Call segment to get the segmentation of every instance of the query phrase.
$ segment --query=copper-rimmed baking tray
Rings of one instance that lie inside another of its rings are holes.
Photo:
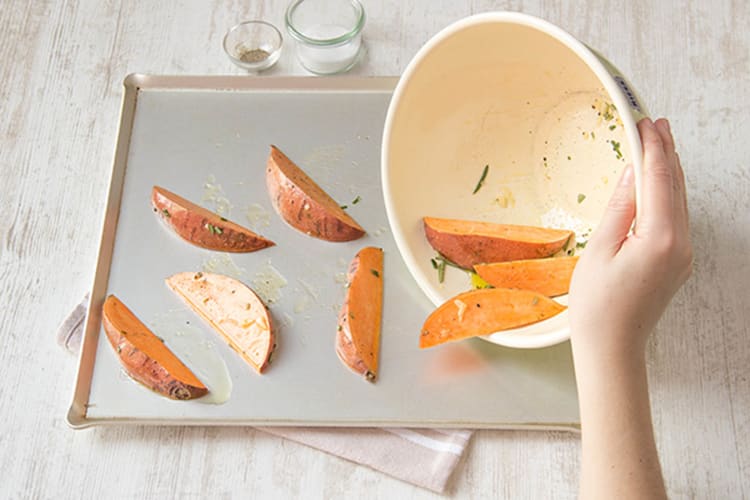
[[[389,230],[382,198],[379,161],[382,126],[396,78],[311,78],[185,77],[130,75],[125,80],[120,127],[94,282],[68,423],[75,428],[107,424],[364,426],[577,429],[579,424],[576,391],[569,343],[538,350],[512,350],[474,339],[421,351],[417,346],[420,326],[433,307],[408,274]],[[114,352],[101,332],[101,304],[108,293],[114,293],[191,365],[194,353],[190,338],[222,362],[232,383],[231,397],[222,404],[166,400],[125,377]],[[279,328],[279,347],[267,372],[260,377],[166,287],[164,278],[176,272],[209,269],[232,274],[253,287],[271,265],[287,284],[274,283],[270,308]],[[371,385],[341,365],[334,350],[338,308],[345,294],[341,278],[349,261],[359,249],[370,244],[385,249],[383,330],[379,380]],[[310,238],[289,227],[273,211],[265,188],[264,171],[270,143],[277,145],[324,187],[369,233],[362,239],[345,243],[330,243]],[[190,246],[170,233],[151,212],[150,191],[155,183],[214,209],[221,209],[228,218],[255,226],[257,231],[277,242],[275,247],[248,254],[227,255]],[[189,329],[189,337],[174,334]]]

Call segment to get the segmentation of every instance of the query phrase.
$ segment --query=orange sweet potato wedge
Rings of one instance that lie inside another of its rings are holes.
[[[568,293],[572,275],[579,257],[575,256],[565,256],[538,259],[520,260],[475,265],[474,269],[479,276],[494,287],[522,289],[534,291],[549,297],[554,297]]]
[[[487,222],[424,217],[423,221],[425,234],[430,245],[446,258],[463,268],[470,269],[477,264],[548,257],[561,250],[572,235],[571,231],[528,226],[491,223]]]
[[[158,186],[154,186],[152,190],[152,203],[154,210],[171,229],[183,239],[199,247],[226,252],[243,253],[256,251],[274,245],[273,242],[221,216],[195,204],[178,195]]]
[[[346,366],[369,381],[374,382],[378,373],[378,367],[383,296],[383,252],[381,248],[367,247],[359,251],[350,264],[348,271],[348,285],[346,298],[339,315],[335,347],[337,355]]]
[[[204,272],[181,272],[166,279],[167,285],[189,305],[192,309],[212,326],[239,355],[259,373],[263,372],[270,362],[271,355],[276,346],[274,329],[268,309],[254,291],[239,281],[227,276]]]
[[[524,326],[544,320],[561,312],[566,307],[543,295],[533,291],[497,288],[486,288],[462,293],[450,299],[435,310],[427,319],[423,325],[420,337],[420,348],[427,348],[447,342],[460,340],[472,337],[486,335],[499,331]]]
[[[175,400],[186,400],[201,397],[209,391],[206,387],[180,360],[165,344],[162,339],[158,337],[147,327],[114,295],[109,295],[105,301],[103,308],[103,325],[105,332],[123,367],[130,377],[159,394]]]
[[[266,177],[267,188],[273,205],[278,214],[292,227],[310,236],[332,242],[351,241],[363,236],[366,232],[355,220],[344,211],[336,201],[332,198],[300,168],[275,146],[271,146],[270,154],[267,162]]]

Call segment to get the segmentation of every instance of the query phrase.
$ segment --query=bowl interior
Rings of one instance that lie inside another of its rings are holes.
[[[528,25],[494,21],[468,24],[442,37],[420,53],[407,70],[392,101],[385,132],[383,149],[384,187],[389,218],[400,251],[420,287],[436,305],[471,287],[469,273],[448,267],[442,284],[431,262],[436,253],[425,240],[421,217],[430,216],[573,229],[580,248],[594,229],[626,163],[632,161],[625,127],[600,79],[577,54],[553,36]],[[487,340],[513,347],[539,347],[558,343],[568,338],[567,314],[563,313],[542,323],[488,335]],[[488,173],[479,191],[473,194],[486,164]]]

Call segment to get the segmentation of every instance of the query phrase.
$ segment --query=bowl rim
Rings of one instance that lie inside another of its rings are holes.
[[[359,0],[347,0],[355,10],[357,16],[357,20],[353,27],[346,33],[329,39],[313,38],[303,34],[295,25],[292,19],[294,12],[305,0],[293,0],[285,11],[285,25],[290,35],[298,41],[309,45],[320,46],[334,46],[346,43],[353,39],[363,30],[366,20],[366,15],[364,7]]]
[[[391,148],[391,134],[397,106],[416,71],[428,54],[441,43],[464,29],[485,24],[514,24],[528,27],[552,36],[572,51],[589,67],[603,86],[618,110],[630,145],[636,185],[636,218],[640,204],[640,183],[642,167],[642,145],[630,104],[610,71],[606,67],[599,55],[568,32],[546,20],[525,13],[509,11],[498,11],[476,14],[456,21],[442,29],[427,41],[417,52],[407,65],[395,88],[386,114],[381,151],[381,181],[387,217],[398,249],[410,272],[420,288],[436,307],[444,301],[414,273],[418,266],[415,256],[409,249],[401,223],[395,217],[396,210],[389,186],[391,181],[388,156]],[[496,332],[479,338],[499,345],[516,348],[542,348],[562,343],[570,338],[570,328],[568,324],[564,327],[542,335],[511,335],[514,330]]]

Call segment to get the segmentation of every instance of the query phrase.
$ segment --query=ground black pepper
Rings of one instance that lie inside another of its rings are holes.
[[[268,58],[270,54],[266,51],[258,48],[258,49],[245,50],[240,53],[238,58],[243,62],[250,63],[257,63],[262,61]]]

